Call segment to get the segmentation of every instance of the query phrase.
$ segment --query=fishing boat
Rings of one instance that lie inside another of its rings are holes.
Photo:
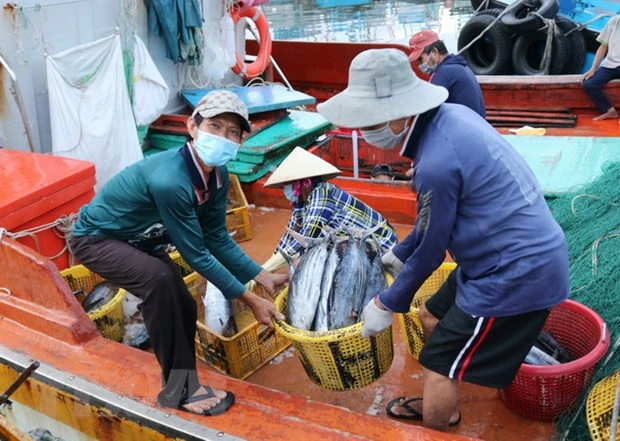
[[[397,395],[421,395],[423,384],[420,364],[408,353],[400,323],[393,323],[394,357],[389,372],[366,387],[348,391],[331,391],[317,385],[308,377],[297,352],[289,348],[268,360],[242,380],[222,373],[210,364],[199,361],[199,376],[203,383],[235,392],[237,403],[222,416],[208,418],[158,406],[155,401],[161,379],[159,367],[153,354],[102,337],[59,271],[69,265],[69,260],[51,259],[34,250],[31,236],[14,239],[0,235],[0,391],[10,391],[0,409],[1,434],[12,440],[28,437],[18,433],[42,426],[63,440],[225,440],[229,439],[268,440],[284,439],[377,440],[389,439],[434,440],[484,439],[489,440],[547,440],[556,432],[552,424],[529,420],[513,413],[502,402],[495,390],[464,384],[461,391],[462,424],[445,434],[387,418],[384,404]],[[479,77],[490,116],[499,131],[522,145],[544,139],[543,157],[571,145],[580,152],[603,143],[604,151],[617,150],[620,128],[616,121],[591,121],[596,112],[579,85],[579,77],[520,78]],[[415,194],[403,175],[410,165],[396,155],[378,156],[358,139],[356,162],[353,155],[354,133],[333,127],[322,137],[306,145],[345,171],[334,183],[385,213],[403,239],[415,221]],[[50,173],[54,178],[48,193],[34,192],[18,179],[11,180],[0,193],[0,202],[9,195],[11,204],[1,205],[0,218],[4,223],[9,215],[20,214],[16,225],[27,225],[24,219],[35,214],[54,220],[60,211],[74,211],[93,197],[94,169],[91,163],[50,165],[49,156],[25,152],[21,158],[4,161],[0,167],[4,172],[29,175],[35,169],[39,183],[49,184]],[[288,81],[293,89],[323,102],[346,87],[348,65],[356,54],[371,47],[393,47],[408,52],[406,46],[273,41],[272,55],[285,77],[269,67],[265,81]],[[263,188],[265,177],[240,185],[252,208],[248,207],[253,239],[239,243],[258,263],[269,258],[290,216],[290,207],[278,191]],[[379,182],[369,179],[370,166],[376,163],[391,163],[402,179],[392,182]],[[547,129],[545,137],[517,137],[508,131],[525,124]],[[615,102],[620,102],[620,83],[611,83],[607,89]],[[565,173],[549,181],[549,191],[556,190]],[[29,196],[17,204],[14,192]],[[58,250],[42,253],[52,257]]]

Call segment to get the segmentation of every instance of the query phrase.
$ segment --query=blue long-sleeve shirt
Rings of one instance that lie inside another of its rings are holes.
[[[170,243],[176,246],[181,255],[191,267],[221,290],[227,298],[241,296],[245,290],[244,285],[263,269],[248,256],[231,238],[226,229],[226,211],[229,179],[226,167],[218,167],[211,172],[207,182],[190,147],[186,145],[179,150],[170,150],[147,158],[125,169],[111,179],[95,196],[89,204],[81,208],[78,219],[73,230],[74,236],[101,235],[122,240],[144,250]]]
[[[379,298],[386,307],[395,312],[407,312],[414,294],[442,262],[447,249],[459,266],[456,303],[463,311],[476,316],[510,316],[554,306],[567,298],[569,291],[567,246],[563,232],[552,216],[535,177],[521,156],[501,137],[497,131],[472,110],[456,104],[444,104],[418,117],[402,154],[414,160],[414,185],[417,192],[417,216],[415,228],[404,240],[393,248],[393,252],[405,265],[394,282]]]
[[[447,103],[461,104],[470,108],[484,118],[486,115],[486,110],[481,88],[473,72],[468,66],[466,61],[462,56],[458,55],[448,54],[437,68],[429,81],[433,84],[445,87],[449,93]]]

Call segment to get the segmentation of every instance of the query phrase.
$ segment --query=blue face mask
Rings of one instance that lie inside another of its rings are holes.
[[[239,148],[240,148],[240,144],[232,141],[228,139],[199,130],[198,131],[198,136],[194,144],[198,157],[206,164],[210,166],[223,166],[235,158]]]
[[[288,184],[283,187],[284,194],[287,199],[291,202],[294,203],[298,202],[298,196],[293,194],[293,186],[292,184]]]
[[[431,66],[430,66],[426,63],[422,63],[419,67],[422,72],[429,75],[435,72],[437,68],[437,65]]]

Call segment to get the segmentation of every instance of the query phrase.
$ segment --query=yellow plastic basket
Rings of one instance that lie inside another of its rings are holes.
[[[229,176],[230,180],[228,199],[228,204],[226,219],[226,226],[229,233],[233,233],[233,239],[237,242],[245,241],[252,239],[252,230],[250,222],[248,203],[237,176],[232,174]]]
[[[275,326],[278,333],[291,340],[297,351],[300,360],[310,380],[316,384],[330,390],[339,391],[351,390],[365,386],[377,380],[387,372],[393,360],[393,349],[392,330],[391,326],[376,336],[366,339],[361,336],[362,324],[361,322],[345,328],[334,330],[318,332],[297,329],[282,321],[278,321]],[[277,297],[275,301],[276,308],[285,315],[289,288],[285,288]],[[388,276],[388,284],[393,280]]]
[[[614,405],[617,384],[620,379],[620,370],[605,378],[597,383],[588,394],[586,406],[586,418],[591,437],[593,441],[605,441],[609,440],[611,431],[612,413]],[[618,424],[617,433],[620,434],[620,424]]]
[[[405,341],[407,351],[417,360],[424,344],[424,334],[422,326],[418,316],[420,307],[438,290],[450,274],[456,267],[456,263],[446,262],[441,265],[425,282],[415,294],[408,313],[398,314]]]
[[[206,290],[206,280],[195,271],[184,278],[185,284],[197,303],[198,310],[197,331],[195,342],[197,357],[210,365],[218,371],[239,379],[245,379],[290,345],[287,339],[258,322],[250,309],[240,302],[233,300],[233,313],[238,330],[235,335],[228,337],[223,336],[208,328],[204,322],[205,307],[202,299]],[[178,267],[191,268],[176,252],[169,255]],[[269,299],[268,294],[258,287],[255,293]]]
[[[119,342],[121,341],[124,333],[124,320],[122,303],[126,293],[127,292],[120,288],[111,301],[101,307],[91,311],[87,315],[94,323],[99,332],[104,337]],[[73,292],[82,291],[89,292],[99,283],[105,280],[97,274],[90,271],[82,265],[77,265],[61,271],[61,274]],[[84,295],[78,295],[77,297],[81,304],[84,299]]]

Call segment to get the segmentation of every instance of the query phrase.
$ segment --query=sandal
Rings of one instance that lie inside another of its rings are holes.
[[[226,391],[226,397],[222,398],[219,403],[206,410],[204,410],[200,413],[193,412],[183,406],[210,398],[216,397],[216,396],[213,390],[210,386],[202,386],[208,391],[204,394],[201,394],[189,397],[181,401],[178,408],[181,410],[205,416],[214,416],[222,414],[232,406],[235,400],[234,393]]]
[[[422,398],[418,397],[415,397],[407,399],[406,397],[398,397],[388,403],[386,407],[386,411],[387,415],[395,419],[411,421],[423,421],[423,414],[419,411],[411,406],[410,403],[417,401],[422,401]],[[410,413],[410,415],[397,414],[392,411],[395,405],[399,405]],[[450,422],[448,425],[451,427],[457,426],[461,421],[461,415],[459,411],[458,419],[454,422]]]

